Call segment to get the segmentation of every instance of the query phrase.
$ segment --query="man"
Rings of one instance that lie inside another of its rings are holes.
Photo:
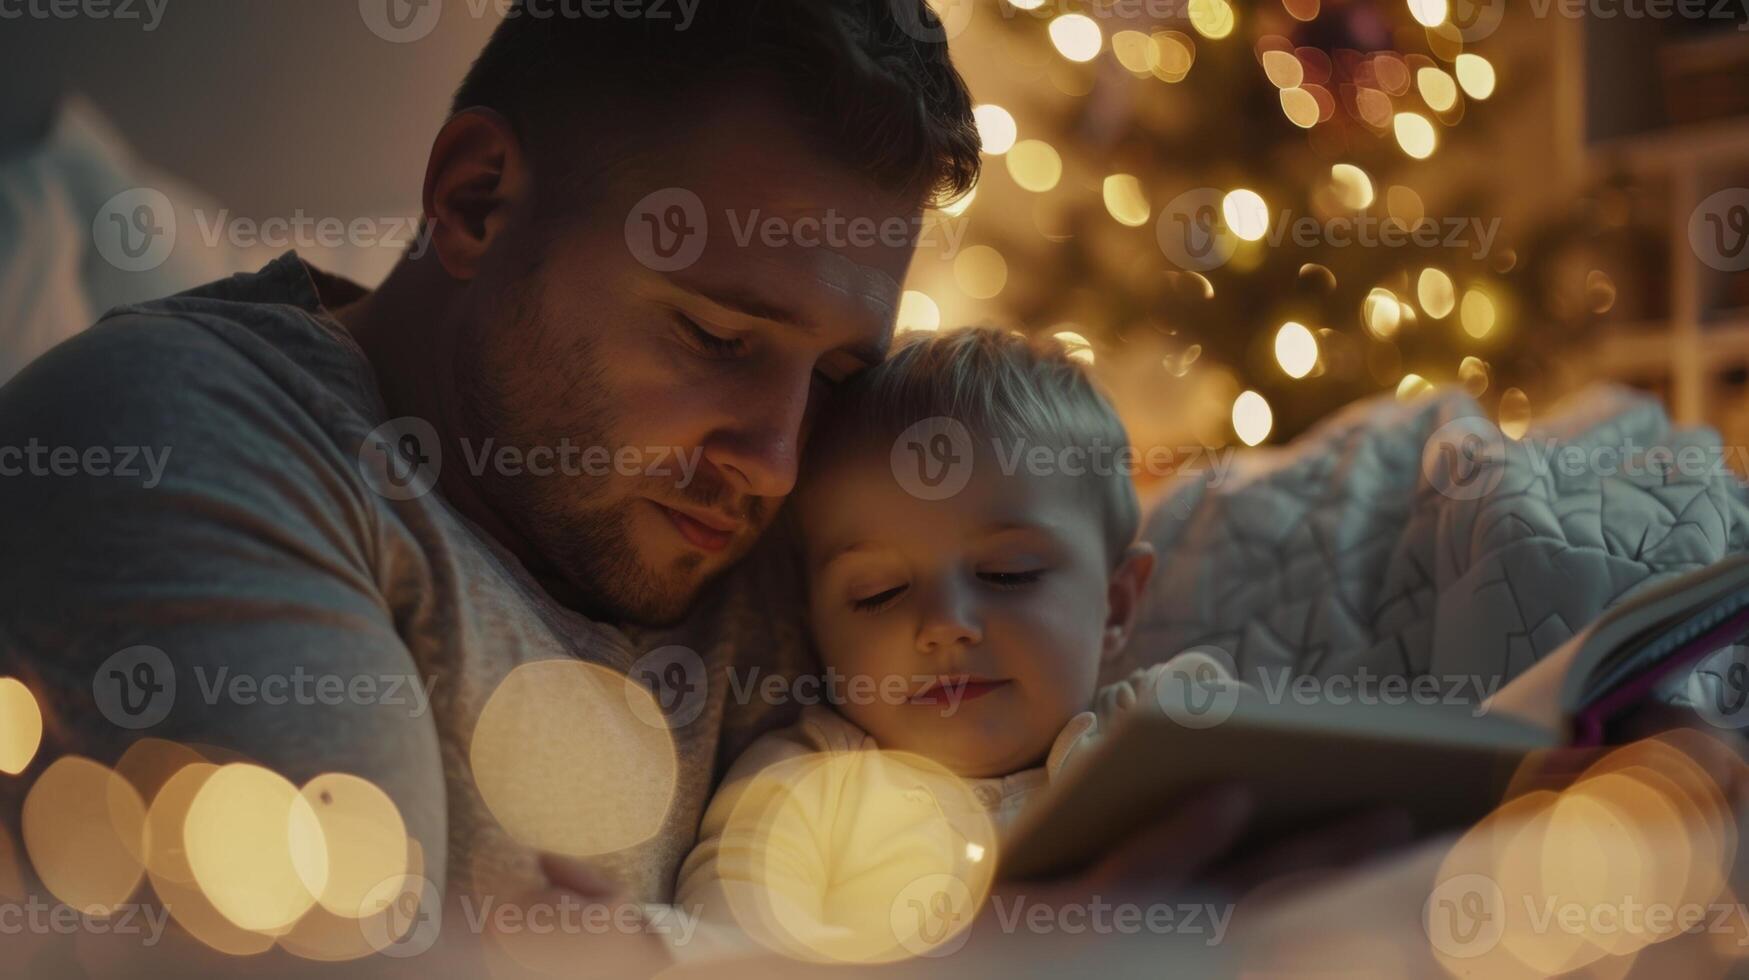
[[[323,771],[355,772],[388,791],[425,853],[426,876],[455,890],[537,877],[535,854],[500,830],[469,777],[469,741],[484,701],[519,663],[574,658],[627,673],[645,650],[672,640],[692,645],[711,680],[701,716],[672,730],[680,771],[666,818],[640,843],[603,860],[631,896],[659,901],[689,845],[718,761],[763,723],[766,704],[726,705],[729,667],[798,670],[801,647],[779,572],[729,584],[680,631],[657,634],[630,626],[672,624],[759,539],[793,485],[810,407],[821,392],[884,354],[914,236],[805,247],[733,235],[735,223],[829,219],[912,229],[929,201],[969,190],[980,166],[970,98],[945,51],[881,0],[706,3],[684,31],[668,20],[508,16],[470,71],[432,148],[422,199],[429,247],[409,254],[374,294],[326,276],[288,254],[259,272],[121,311],[37,362],[0,393],[0,445],[147,452],[166,463],[154,485],[85,467],[0,480],[6,663],[42,700],[48,735],[39,761],[76,751],[109,763],[143,734],[237,751],[299,783]],[[347,682],[347,697],[264,697],[267,678]],[[413,685],[428,689],[431,710],[421,714]],[[674,263],[674,235],[696,254]]]

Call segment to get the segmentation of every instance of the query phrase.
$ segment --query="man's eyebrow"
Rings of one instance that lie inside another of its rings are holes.
[[[739,287],[675,282],[676,286],[688,294],[740,316],[772,322],[810,335],[817,332],[817,326],[795,309],[754,294]],[[870,341],[861,341],[844,348],[845,352],[861,362],[861,368],[871,367],[886,359],[886,349],[882,344]]]

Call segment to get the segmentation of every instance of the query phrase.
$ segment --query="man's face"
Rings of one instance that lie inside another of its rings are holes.
[[[479,487],[490,505],[552,570],[606,614],[655,624],[681,616],[704,583],[748,551],[792,488],[811,409],[827,388],[884,356],[912,247],[910,241],[820,240],[831,226],[797,219],[852,219],[886,226],[915,220],[917,204],[881,193],[860,176],[810,151],[778,113],[762,104],[743,104],[722,112],[660,155],[656,172],[588,208],[576,225],[540,241],[524,229],[522,261],[504,257],[482,273],[485,299],[469,322],[455,367],[462,427],[478,446],[488,438],[530,460],[551,460],[553,475],[512,474],[487,464]],[[649,249],[653,227],[664,250],[704,238],[697,259],[682,267]],[[672,208],[688,192],[704,205],[702,215]]]

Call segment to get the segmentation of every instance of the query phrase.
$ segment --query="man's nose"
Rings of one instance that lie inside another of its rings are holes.
[[[809,387],[805,382],[798,391],[791,386],[766,386],[764,390],[748,392],[727,410],[733,421],[710,438],[706,445],[706,458],[717,467],[729,484],[743,495],[781,499],[793,490],[797,479],[802,428],[808,404]]]

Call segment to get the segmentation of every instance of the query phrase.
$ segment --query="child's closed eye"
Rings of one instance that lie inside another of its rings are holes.
[[[852,608],[858,611],[877,611],[890,605],[898,599],[906,590],[908,586],[901,585],[852,601]]]
[[[1036,583],[1041,579],[1044,573],[1044,569],[1023,570],[1025,571],[980,572],[979,577],[988,583],[1001,588],[1019,588]]]

